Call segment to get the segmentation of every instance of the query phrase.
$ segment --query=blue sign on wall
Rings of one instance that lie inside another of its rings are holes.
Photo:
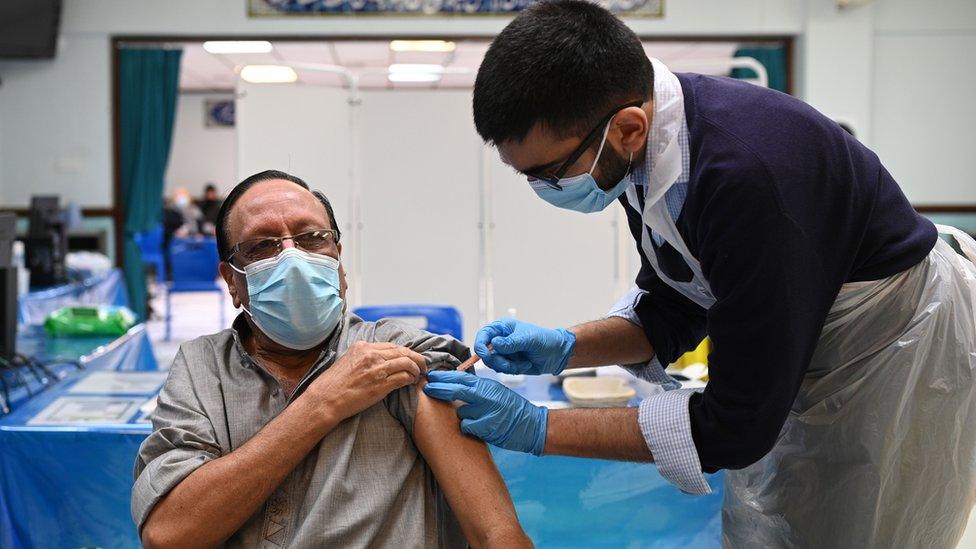
[[[423,15],[508,15],[516,13],[530,6],[536,0],[247,0],[249,16],[338,15],[372,14],[377,15],[389,14],[400,15],[408,14]],[[663,0],[594,0],[594,2],[616,13],[638,16],[659,17],[663,15]]]
[[[205,114],[206,118],[205,125],[208,127],[233,127],[235,124],[235,104],[234,100],[205,100]]]

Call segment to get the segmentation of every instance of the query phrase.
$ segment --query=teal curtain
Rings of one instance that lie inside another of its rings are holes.
[[[119,81],[121,144],[121,189],[124,218],[124,231],[123,268],[132,307],[140,319],[146,319],[146,277],[140,253],[134,239],[135,234],[150,230],[160,224],[163,204],[164,176],[169,156],[178,92],[181,50],[123,48],[120,52]]]
[[[768,88],[787,93],[787,63],[785,46],[779,45],[756,45],[741,47],[735,51],[734,57],[751,57],[756,59],[766,68],[769,80]],[[756,73],[750,69],[732,69],[731,78],[756,78]]]

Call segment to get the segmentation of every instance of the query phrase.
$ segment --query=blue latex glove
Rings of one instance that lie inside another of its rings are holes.
[[[497,381],[481,378],[469,373],[454,371],[430,371],[427,376],[428,382],[423,390],[428,396],[447,401],[461,400],[467,403],[457,409],[457,414],[461,419],[460,427],[462,432],[476,437],[496,446],[511,450],[542,455],[546,441],[548,409],[534,405],[524,398]]]
[[[576,335],[566,329],[549,329],[512,319],[500,319],[486,325],[476,334],[474,351],[488,367],[498,372],[510,374],[559,374],[564,370],[575,347]],[[487,348],[490,343],[493,349]]]

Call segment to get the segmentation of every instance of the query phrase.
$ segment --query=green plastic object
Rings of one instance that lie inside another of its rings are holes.
[[[136,323],[134,313],[126,307],[105,306],[93,307],[75,306],[61,308],[49,314],[44,323],[44,328],[48,335],[54,337],[117,336],[124,334]]]

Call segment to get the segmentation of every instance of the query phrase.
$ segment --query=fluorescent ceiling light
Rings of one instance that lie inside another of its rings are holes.
[[[392,82],[435,82],[440,80],[444,71],[444,67],[440,65],[428,64],[391,64],[389,68],[388,80]]]
[[[291,67],[282,65],[245,65],[240,72],[240,77],[244,80],[251,83],[289,83],[297,81],[298,77],[297,73]]]
[[[215,54],[233,54],[256,53],[267,53],[272,51],[273,47],[271,43],[267,41],[208,41],[203,43],[203,47],[208,53]]]
[[[399,52],[438,52],[447,53],[455,51],[456,45],[454,42],[441,40],[392,40],[389,46],[392,51]]]
[[[432,73],[389,73],[388,78],[389,82],[404,83],[417,83],[436,82],[441,79],[441,75]]]

